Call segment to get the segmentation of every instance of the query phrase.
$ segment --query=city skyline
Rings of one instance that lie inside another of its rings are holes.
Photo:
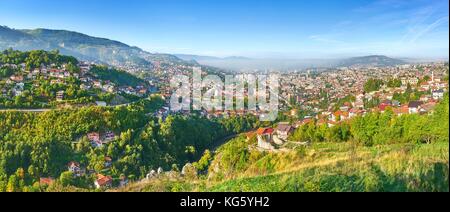
[[[294,59],[346,57],[377,54],[398,57],[427,58],[448,58],[449,23],[448,8],[448,1],[435,0],[431,1],[416,0],[410,1],[396,0],[334,1],[301,2],[282,1],[257,1],[249,0],[239,4],[238,1],[157,1],[143,1],[137,0],[126,2],[86,1],[82,0],[76,2],[20,0],[0,2],[0,23],[15,29],[34,28],[64,29],[120,41],[153,52],[177,54],[191,54],[224,57],[231,56],[240,56],[260,58],[290,58]]]

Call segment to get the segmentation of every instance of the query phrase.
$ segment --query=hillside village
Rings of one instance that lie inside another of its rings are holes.
[[[330,128],[359,116],[364,116],[369,113],[391,111],[398,116],[409,114],[425,114],[432,113],[435,107],[448,91],[448,64],[436,63],[437,64],[405,65],[396,67],[378,68],[371,68],[370,70],[352,69],[345,68],[335,71],[320,73],[315,76],[308,74],[296,74],[282,75],[282,97],[290,100],[294,107],[286,107],[284,115],[289,121],[276,124],[276,128],[261,128],[256,131],[247,134],[247,138],[257,137],[257,147],[261,150],[267,150],[272,151],[280,148],[288,142],[297,142],[289,141],[289,137],[296,129],[308,124],[325,125]],[[374,89],[367,91],[367,84],[370,79],[380,79],[380,85]],[[394,81],[398,81],[393,85],[389,84]],[[321,95],[326,92],[326,96]]]
[[[155,91],[152,87],[143,81],[138,85],[131,86],[126,84],[122,84],[116,83],[97,75],[96,70],[100,69],[97,64],[85,62],[79,62],[74,59],[68,63],[53,63],[34,65],[32,67],[24,62],[16,64],[12,63],[0,63],[0,67],[3,74],[0,75],[0,108],[48,108],[67,105],[77,105],[81,106],[94,105],[102,106],[126,103],[133,99],[142,98]],[[11,52],[5,51],[3,55],[14,54]],[[112,75],[114,75],[115,70],[110,70]],[[44,51],[38,53],[45,55]]]
[[[312,123],[332,127],[358,116],[363,116],[368,113],[375,112],[383,113],[388,110],[399,116],[406,114],[426,114],[432,112],[437,103],[444,98],[444,93],[448,92],[448,63],[433,63],[429,64],[401,65],[395,67],[343,68],[316,73],[280,73],[280,98],[285,100],[280,107],[284,118],[289,121],[276,124],[276,128],[262,128],[248,134],[247,138],[257,135],[258,147],[262,150],[274,150],[286,143],[294,130],[304,125]],[[251,115],[258,116],[266,112],[258,109],[254,111],[244,110],[240,111],[210,111],[202,110],[199,115],[209,118],[224,118],[236,116]],[[164,118],[171,114],[169,106],[162,108],[155,114],[159,117]],[[170,100],[171,91],[169,87],[162,87],[163,95]],[[184,71],[178,70],[174,74],[185,74],[189,71],[184,66]],[[191,110],[179,112],[188,116],[192,114]],[[167,100],[166,105],[170,105]]]

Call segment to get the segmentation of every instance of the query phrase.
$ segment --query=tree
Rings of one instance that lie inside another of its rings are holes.
[[[377,79],[370,79],[365,83],[364,87],[364,91],[368,93],[375,91],[378,91],[384,83],[383,80]]]
[[[61,174],[59,179],[61,184],[64,186],[66,186],[73,185],[74,183],[74,176],[72,172],[68,171],[66,171]]]
[[[19,180],[16,175],[11,175],[9,178],[8,183],[6,189],[7,192],[20,192],[21,190],[19,182]]]
[[[195,168],[201,172],[206,171],[208,168],[210,163],[213,158],[212,157],[212,152],[211,154],[210,150],[205,150],[205,151],[203,155],[199,161],[193,164]]]

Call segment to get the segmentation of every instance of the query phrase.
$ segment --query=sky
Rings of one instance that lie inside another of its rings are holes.
[[[42,28],[71,30],[98,37],[102,37],[120,41],[133,46],[137,46],[150,52],[190,54],[225,57],[230,56],[242,56],[260,58],[288,58],[292,59],[309,58],[332,58],[378,54],[396,57],[425,58],[448,58],[449,50],[449,0],[443,0],[0,0],[0,24],[17,29],[25,29]]]

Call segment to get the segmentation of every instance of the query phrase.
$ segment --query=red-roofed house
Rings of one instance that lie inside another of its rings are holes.
[[[274,129],[270,128],[261,128],[257,130],[258,146],[259,147],[263,149],[271,150],[275,149],[273,145],[272,145]]]
[[[97,180],[94,183],[97,189],[104,188],[108,188],[112,187],[113,180],[111,176],[105,176],[100,174],[97,176]]]
[[[50,185],[54,183],[54,179],[52,178],[40,178],[39,184],[42,185]]]

